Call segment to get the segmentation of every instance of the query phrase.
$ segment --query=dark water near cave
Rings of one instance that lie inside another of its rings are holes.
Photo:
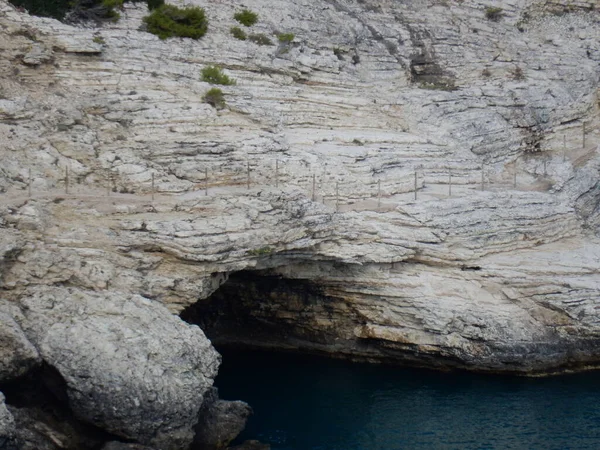
[[[322,358],[263,352],[239,352],[224,352],[224,360],[217,382],[222,398],[246,400],[255,410],[240,440],[257,439],[270,444],[274,450],[375,450],[422,449],[600,449],[600,372],[545,378],[525,378],[427,371],[375,365],[355,364]]]

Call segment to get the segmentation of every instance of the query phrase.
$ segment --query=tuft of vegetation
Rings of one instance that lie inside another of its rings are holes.
[[[256,249],[247,250],[247,255],[256,256],[262,256],[271,255],[275,250],[275,249],[269,246],[266,246]]]
[[[291,33],[281,33],[277,35],[278,41],[281,43],[287,44],[291,43],[294,39],[295,38],[295,34]]]
[[[429,90],[450,91],[454,91],[458,89],[453,80],[446,79],[444,80],[436,80],[429,82],[422,82],[419,84],[419,88]]]
[[[503,16],[503,9],[498,7],[487,7],[485,10],[485,16],[488,20],[492,21],[497,22],[501,20]]]
[[[202,69],[201,76],[201,81],[207,82],[211,84],[228,85],[232,85],[236,84],[235,80],[230,78],[224,73],[220,67],[216,66],[208,66]]]
[[[165,4],[164,1],[165,0],[147,0],[147,5],[149,10],[151,11],[155,9],[159,8]]]
[[[208,104],[209,104],[218,110],[223,109],[226,105],[223,93],[221,89],[217,88],[212,88],[206,92],[203,97],[203,101]]]
[[[103,37],[101,36],[94,36],[93,41],[94,43],[102,45],[105,45],[106,43]]]
[[[190,7],[180,8],[173,5],[165,4],[153,10],[148,16],[143,19],[149,32],[156,35],[161,39],[166,39],[172,37],[185,37],[193,39],[198,39],[206,34],[208,27],[208,21],[205,15],[204,9],[199,7]]]
[[[250,27],[258,22],[258,14],[255,13],[248,9],[243,9],[243,10],[234,14],[234,19],[246,27]]]
[[[354,143],[356,145],[360,146],[364,146],[364,144],[360,139],[356,138],[354,139],[353,139],[352,143]]]
[[[246,33],[240,28],[236,26],[232,27],[231,27],[230,31],[233,37],[239,40],[245,41],[248,37]]]
[[[273,45],[273,43],[269,37],[264,34],[260,33],[261,34],[252,34],[248,36],[248,39],[252,42],[256,43],[258,45],[264,46]]]
[[[343,61],[344,59],[343,54],[345,53],[342,49],[338,47],[334,47],[333,50],[334,55],[339,59],[337,60]]]

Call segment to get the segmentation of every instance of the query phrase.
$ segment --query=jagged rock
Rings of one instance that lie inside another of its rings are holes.
[[[313,281],[326,297],[335,299],[334,315],[320,304],[266,302],[271,321],[343,343],[348,354],[369,348],[368,359],[404,357],[415,363],[531,373],[598,364],[599,288],[598,187],[600,19],[595,0],[498,0],[501,17],[490,21],[481,2],[330,2],[282,0],[252,4],[260,18],[256,33],[291,30],[296,36],[288,51],[230,39],[230,26],[236,2],[204,3],[212,28],[202,40],[162,40],[139,29],[147,6],[129,1],[118,22],[92,29],[29,16],[0,0],[1,52],[0,132],[2,164],[0,177],[0,249],[17,231],[21,244],[2,261],[0,283],[10,301],[20,301],[32,286],[65,285],[109,294],[142,295],[163,303],[175,314],[211,295],[238,271],[265,271],[282,278]],[[239,83],[223,87],[228,107],[219,112],[201,100],[209,85],[199,80],[199,67],[217,63]],[[34,41],[53,51],[54,64],[15,67]],[[328,342],[307,342],[325,352]]]
[[[5,404],[5,400],[4,396],[0,391],[0,450],[19,450],[20,446],[18,442],[14,418],[8,410]]]
[[[243,431],[247,420],[252,412],[251,408],[247,403],[240,401],[226,401],[218,398],[218,390],[214,387],[206,396],[199,414],[200,419],[196,428],[196,435],[194,441],[194,445],[203,450],[222,450]]]
[[[41,363],[41,359],[36,349],[28,340],[18,324],[10,315],[6,313],[10,305],[6,304],[0,298],[0,382],[6,382],[24,375],[30,370]],[[21,314],[11,307],[13,314]]]
[[[23,63],[30,66],[38,66],[45,63],[51,62],[53,58],[51,50],[47,49],[44,45],[38,44],[33,44],[29,50],[23,58]]]
[[[56,370],[62,379],[69,404],[76,417],[120,436],[163,449],[179,449],[188,445],[193,437],[193,430],[204,395],[216,374],[220,358],[198,327],[186,325],[159,304],[143,297],[129,294],[88,292],[73,288],[31,288],[21,302],[25,317],[23,327],[27,335],[36,346],[45,362]]]

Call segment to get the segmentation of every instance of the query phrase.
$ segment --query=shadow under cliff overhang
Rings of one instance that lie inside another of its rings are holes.
[[[282,277],[274,270],[242,271],[231,274],[226,282],[208,298],[201,300],[185,309],[180,315],[183,320],[200,327],[218,350],[240,348],[263,349],[325,355],[333,358],[441,369],[466,368],[465,363],[453,355],[443,354],[443,350],[429,354],[421,352],[417,344],[410,342],[389,342],[371,337],[365,331],[368,321],[355,306],[353,298],[343,298],[331,293],[336,290],[322,285],[315,281]]]

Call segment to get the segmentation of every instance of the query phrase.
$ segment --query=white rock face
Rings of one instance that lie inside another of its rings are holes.
[[[211,22],[208,34],[200,40],[172,39],[163,41],[138,29],[146,12],[144,4],[127,4],[119,22],[98,28],[75,27],[23,14],[0,0],[2,94],[0,98],[0,157],[0,221],[1,285],[7,299],[17,303],[59,285],[84,290],[82,304],[135,298],[140,311],[146,308],[139,295],[161,302],[175,313],[215,292],[235,271],[256,270],[316,283],[324,293],[339,300],[340,327],[316,310],[305,312],[311,329],[342,339],[344,352],[351,355],[372,342],[367,358],[390,357],[390,348],[412,361],[451,360],[453,366],[527,373],[598,365],[600,327],[599,142],[600,17],[595,0],[495,2],[503,10],[498,22],[486,18],[486,4],[478,1],[343,1],[251,0],[244,5],[260,14],[253,33],[293,32],[292,45],[261,46],[230,37],[237,2],[186,1],[204,7]],[[200,80],[200,70],[207,64],[219,64],[238,84],[222,87],[228,107],[218,112],[201,99],[210,86]],[[41,347],[42,358],[58,358],[69,330],[57,328],[52,348]],[[280,312],[292,324],[301,311]],[[77,300],[70,300],[68,314],[75,310]]]

